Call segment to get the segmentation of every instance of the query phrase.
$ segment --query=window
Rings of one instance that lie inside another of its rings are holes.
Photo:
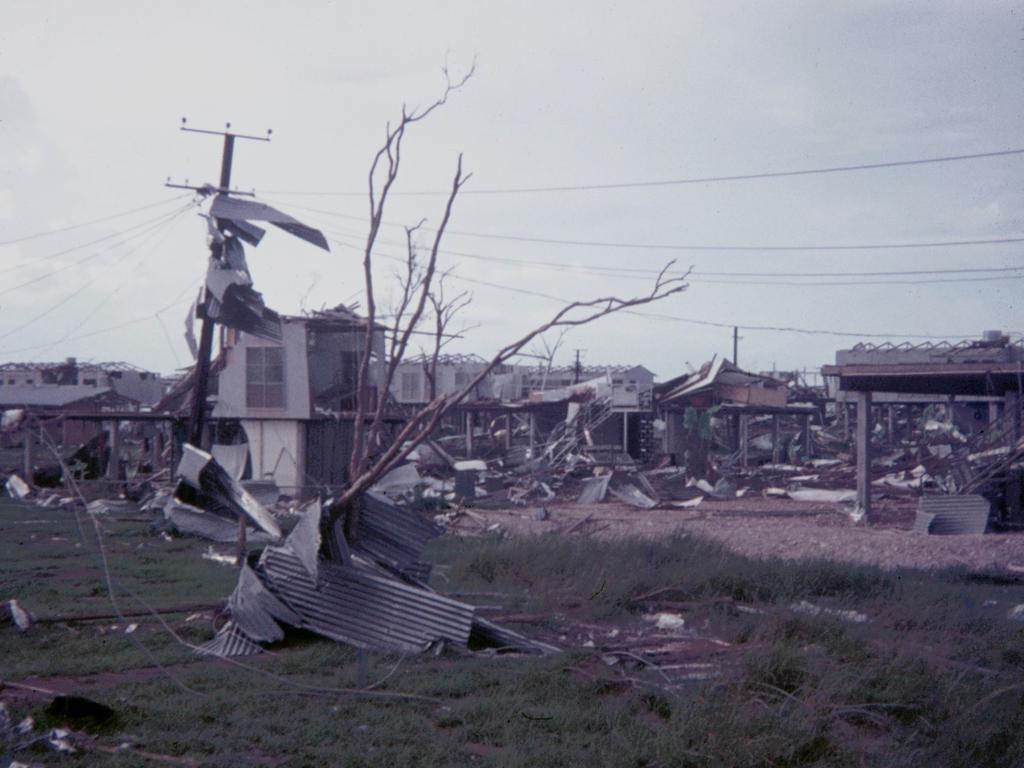
[[[246,347],[246,404],[248,408],[285,408],[284,375],[284,347]]]
[[[403,372],[401,379],[401,392],[403,401],[417,401],[420,397],[420,377],[418,372]]]

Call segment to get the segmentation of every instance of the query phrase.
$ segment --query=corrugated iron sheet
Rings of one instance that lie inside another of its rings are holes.
[[[166,520],[182,535],[192,535],[221,543],[234,543],[238,537],[238,526],[235,522],[207,512],[173,498],[169,498],[165,504],[163,511]],[[247,539],[251,544],[271,543],[271,537],[253,527],[247,527]]]
[[[216,195],[210,209],[210,214],[219,219],[227,219],[233,222],[266,221],[304,240],[325,250],[330,250],[324,234],[316,229],[303,224],[293,217],[261,202],[222,195]]]
[[[355,550],[364,552],[377,561],[399,572],[405,571],[416,564],[425,547],[430,540],[441,535],[442,529],[413,509],[399,506],[381,494],[367,493],[362,496],[354,546]],[[427,564],[421,564],[417,571]]]
[[[221,657],[228,657],[254,655],[262,652],[260,646],[252,642],[232,622],[228,622],[215,636],[212,640],[197,647],[194,651],[196,655],[204,656],[209,655]]]
[[[583,488],[578,498],[578,503],[585,504],[592,504],[604,501],[606,497],[611,476],[610,474],[606,474],[589,478],[584,481]]]
[[[937,535],[982,534],[986,532],[991,510],[991,504],[985,497],[975,494],[943,496],[923,496],[919,502],[918,517],[922,518],[921,527],[926,525],[922,515],[934,515],[927,527],[927,532]],[[915,520],[915,531],[919,525]]]
[[[405,652],[421,652],[438,639],[466,646],[472,624],[474,607],[403,583],[393,578],[370,573],[357,567],[320,562],[320,583],[314,586],[309,583],[307,573],[299,560],[285,548],[269,547],[264,554],[261,565],[263,584],[301,617],[301,627],[359,648],[395,650]]]
[[[176,474],[181,480],[175,494],[180,500],[210,512],[235,519],[242,515],[247,516],[263,530],[275,538],[280,538],[282,533],[277,521],[265,508],[219,465],[212,455],[185,442]]]
[[[275,642],[283,639],[284,633],[274,620],[275,618],[295,626],[301,624],[301,617],[285,605],[265,588],[257,576],[248,565],[243,565],[239,575],[239,580],[228,602],[228,609],[233,622],[250,639],[260,642]]]

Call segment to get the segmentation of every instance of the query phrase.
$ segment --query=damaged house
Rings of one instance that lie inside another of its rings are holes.
[[[822,367],[823,375],[830,378],[838,398],[855,402],[856,432],[857,504],[869,516],[872,510],[872,479],[870,470],[879,432],[885,432],[876,398],[880,392],[888,422],[894,411],[887,407],[896,395],[913,397],[919,410],[925,401],[947,405],[949,419],[927,418],[927,412],[904,416],[912,422],[923,416],[925,439],[915,446],[916,458],[931,476],[941,476],[944,491],[959,498],[952,502],[976,533],[985,530],[991,501],[1003,510],[1005,520],[1020,523],[1024,466],[1021,383],[1024,366],[1024,345],[997,331],[988,331],[978,340],[950,343],[862,345],[837,351],[835,364]],[[967,434],[956,434],[955,412],[959,404],[966,404],[978,422]],[[922,512],[935,501],[922,497]],[[926,531],[934,522],[925,511]],[[967,510],[968,505],[976,505],[976,511]],[[935,450],[940,443],[948,448]]]
[[[755,451],[776,464],[791,453],[809,456],[812,449],[812,420],[819,412],[813,404],[791,403],[786,383],[768,376],[744,371],[724,358],[714,358],[695,371],[655,386],[655,405],[663,431],[662,440],[663,450],[676,464],[687,467],[697,477],[704,476],[708,454],[713,450],[730,454],[740,466],[747,466]]]
[[[342,486],[352,442],[358,371],[365,342],[366,319],[343,306],[302,316],[282,316],[279,341],[228,328],[223,334],[223,347],[211,370],[211,408],[206,440],[215,455],[239,479],[273,482],[281,492],[299,497],[324,487]],[[374,359],[370,366],[371,382],[366,391],[367,405],[375,408],[380,392],[381,367],[377,363],[384,353],[384,328],[377,327],[374,338]],[[184,406],[184,399],[179,398],[178,407]],[[191,385],[186,379],[181,390]]]
[[[160,375],[123,362],[79,363],[75,357],[69,357],[63,362],[47,362],[7,363],[0,365],[0,387],[81,387],[83,393],[86,387],[104,392],[110,391],[123,400],[133,402],[136,407],[153,405],[162,397],[162,385]]]
[[[654,374],[641,366],[610,366],[606,367],[513,368],[493,377],[492,395],[459,404],[466,456],[503,455],[514,463],[530,458],[543,458],[551,465],[586,454],[590,460],[600,462],[620,460],[644,461],[653,456],[651,396]]]

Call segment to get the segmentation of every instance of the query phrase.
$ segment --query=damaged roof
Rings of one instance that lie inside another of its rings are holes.
[[[785,383],[773,378],[744,371],[724,358],[716,357],[702,365],[697,372],[684,375],[655,386],[655,390],[661,402],[669,402],[682,399],[710,389],[717,384],[741,387],[763,387],[771,389],[785,388]]]
[[[0,407],[41,407],[62,408],[76,403],[104,399],[113,399],[128,402],[127,398],[120,397],[109,388],[98,387],[90,385],[10,385],[0,386]]]

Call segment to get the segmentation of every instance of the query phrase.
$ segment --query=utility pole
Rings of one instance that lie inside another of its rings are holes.
[[[214,330],[214,322],[208,316],[206,306],[208,298],[204,295],[203,301],[197,306],[197,315],[202,321],[200,338],[196,363],[189,427],[188,442],[198,448],[202,448],[202,441],[205,404],[208,391],[208,382]],[[182,118],[181,131],[223,136],[223,145],[219,185],[216,189],[209,186],[199,187],[167,183],[167,187],[192,189],[204,195],[214,193],[227,195],[232,193],[230,186],[235,138],[269,142],[272,131],[268,130],[265,137],[238,134],[230,131],[231,124],[227,122],[225,131],[219,131],[191,128],[186,126],[186,118]],[[210,258],[220,258],[223,245],[214,239],[210,245]],[[235,194],[248,194],[236,191]]]
[[[580,358],[581,349],[576,349],[575,352],[574,379],[574,383],[579,383],[581,379],[582,372],[582,368]]]
[[[734,365],[738,367],[738,343],[739,339],[738,332],[738,327],[734,325],[733,332],[733,357],[732,361]]]

